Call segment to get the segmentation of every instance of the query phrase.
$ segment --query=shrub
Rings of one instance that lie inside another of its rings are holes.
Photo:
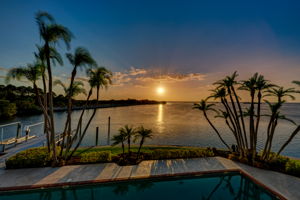
[[[41,167],[50,166],[50,156],[48,152],[46,147],[40,147],[38,148],[34,148],[28,149],[24,151],[20,152],[6,160],[6,168],[9,169],[24,168],[37,167]]]
[[[276,154],[271,154],[269,160],[267,161],[270,167],[271,168],[276,170],[283,171],[285,170],[286,166],[290,159],[286,157],[282,156],[278,155],[280,156],[274,155]]]
[[[299,177],[300,175],[300,161],[298,160],[291,160],[290,158],[286,164],[285,169],[286,173],[297,176]]]
[[[191,150],[179,149],[174,150],[158,149],[154,149],[148,156],[150,157],[147,159],[155,159],[153,160],[160,159],[167,159],[186,158],[194,158],[205,157],[209,157],[214,156],[214,154],[211,150],[207,149],[202,149],[204,150],[198,149]]]
[[[110,162],[111,160],[111,151],[98,151],[94,152],[88,152],[80,154],[80,163],[95,163]]]

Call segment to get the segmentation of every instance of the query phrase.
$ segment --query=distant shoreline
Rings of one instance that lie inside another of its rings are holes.
[[[146,100],[111,100],[107,101],[101,101],[99,106],[93,105],[87,106],[86,109],[104,108],[123,107],[129,106],[146,105],[151,105],[164,104],[168,103],[166,101],[162,101]],[[67,107],[54,107],[54,111],[57,112],[62,112],[67,111]],[[81,110],[85,107],[83,106],[74,106],[73,105],[72,110]]]

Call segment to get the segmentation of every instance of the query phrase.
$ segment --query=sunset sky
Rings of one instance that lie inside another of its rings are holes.
[[[4,76],[9,68],[32,62],[36,44],[40,44],[37,26],[33,15],[40,10],[49,12],[54,16],[57,22],[69,28],[75,36],[71,43],[72,51],[78,46],[82,46],[88,49],[99,64],[106,67],[114,72],[114,84],[106,91],[102,93],[102,99],[124,99],[128,98],[182,101],[196,101],[208,95],[213,82],[237,70],[242,80],[257,72],[264,74],[267,79],[286,87],[298,87],[290,83],[294,80],[300,80],[300,1],[264,1],[260,0],[244,1],[179,1],[173,0],[167,1],[157,0],[141,1],[119,0],[96,1],[55,0],[49,1],[35,0],[0,0],[0,84],[4,84]],[[63,67],[56,66],[54,72],[55,78],[67,82],[72,68],[65,58]],[[68,51],[62,43],[58,48],[63,56]],[[77,77],[84,79],[85,75],[83,70]],[[18,85],[29,84],[25,82],[12,82]],[[164,88],[165,92],[157,93],[159,87]]]

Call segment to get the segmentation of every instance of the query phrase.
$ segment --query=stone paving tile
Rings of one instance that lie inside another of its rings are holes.
[[[151,176],[163,175],[169,175],[181,173],[197,173],[227,170],[241,170],[245,173],[255,178],[256,180],[289,199],[300,199],[300,179],[295,177],[272,171],[263,170],[245,165],[220,157],[213,157],[211,158],[177,159],[169,160],[160,160],[144,161],[135,166],[125,166],[121,167],[114,163],[93,164],[87,165],[76,165],[53,168],[49,167],[45,168],[15,169],[17,170],[3,170],[3,173],[0,173],[0,190],[10,187],[23,186],[39,186],[51,184],[72,183],[93,181],[111,181],[121,179],[126,179],[143,178]]]

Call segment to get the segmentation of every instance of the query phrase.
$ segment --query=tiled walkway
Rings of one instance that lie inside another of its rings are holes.
[[[30,188],[40,187],[48,185],[56,186],[60,185],[69,184],[100,182],[104,182],[118,180],[123,180],[141,178],[160,176],[165,176],[183,174],[218,172],[229,170],[240,171],[251,176],[257,181],[271,189],[287,199],[295,199],[300,200],[300,179],[295,177],[276,172],[259,169],[248,166],[220,157],[214,157],[210,158],[183,159],[167,160],[162,160],[144,161],[138,165],[134,166],[119,166],[113,163],[67,166],[56,168],[40,168],[8,170],[0,170],[0,190]]]

